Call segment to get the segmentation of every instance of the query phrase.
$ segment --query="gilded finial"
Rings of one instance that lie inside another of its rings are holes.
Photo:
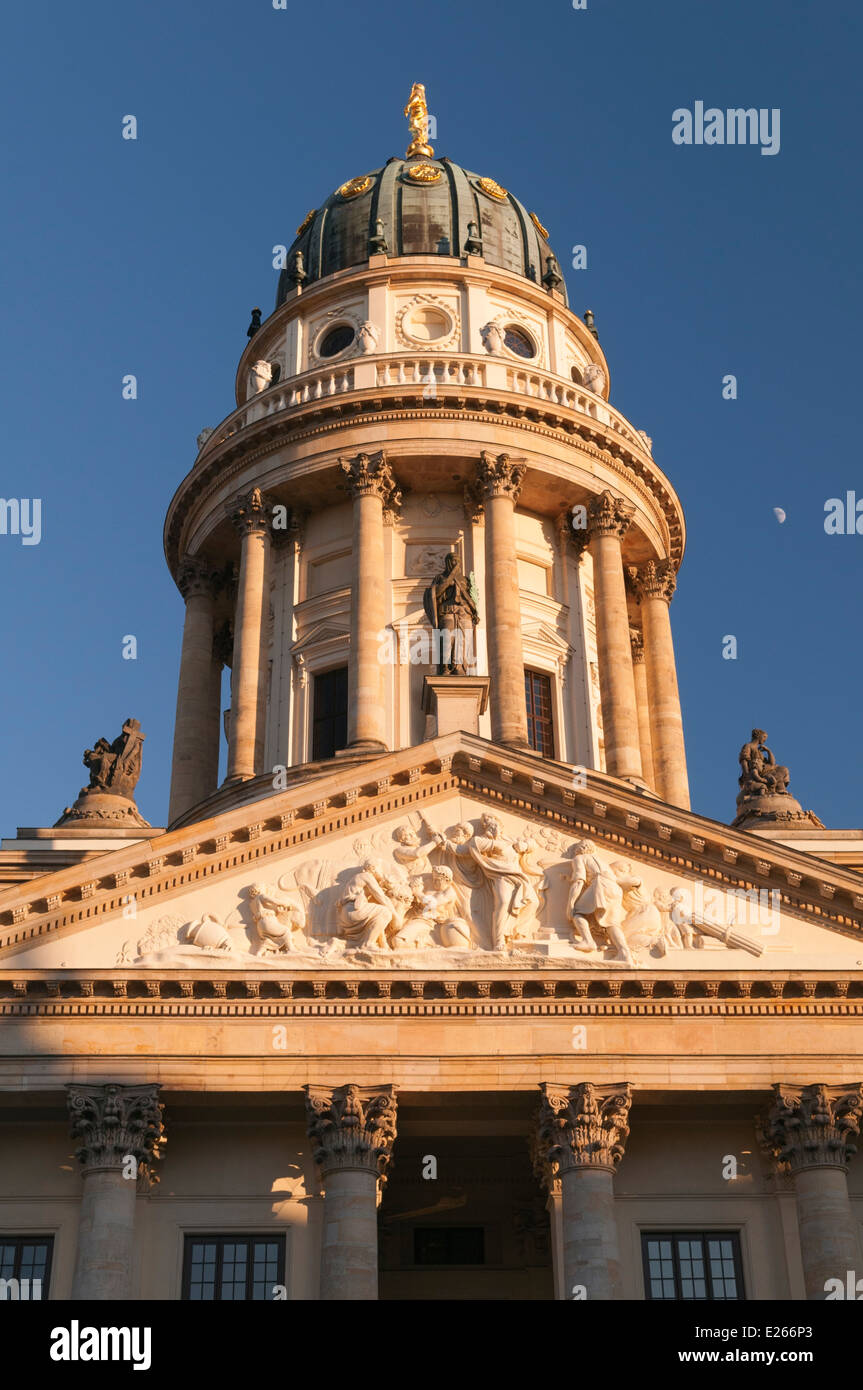
[[[428,140],[429,131],[428,108],[426,100],[424,84],[414,82],[404,114],[408,121],[412,139],[406,153],[406,158],[410,159],[417,156],[433,157],[434,151]]]

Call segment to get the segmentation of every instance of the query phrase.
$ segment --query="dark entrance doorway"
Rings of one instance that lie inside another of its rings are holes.
[[[496,1300],[554,1299],[549,1220],[543,1196],[531,1167],[524,1135],[427,1135],[423,1139],[412,1134],[396,1140],[394,1162],[379,1213],[381,1300],[485,1299]]]

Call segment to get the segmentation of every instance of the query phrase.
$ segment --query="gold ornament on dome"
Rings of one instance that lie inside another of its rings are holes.
[[[486,177],[483,177],[478,180],[478,187],[487,195],[494,198],[499,201],[506,200],[509,192],[494,180]]]
[[[434,157],[434,149],[429,143],[429,119],[424,84],[414,82],[404,114],[408,120],[411,139],[406,155],[407,160],[416,156]]]
[[[368,190],[372,186],[373,180],[370,175],[365,175],[356,177],[341,185],[338,191],[340,196],[345,199],[353,198],[360,195]]]
[[[436,166],[424,163],[413,166],[407,170],[407,177],[415,182],[423,184],[429,184],[434,183],[440,180],[442,176],[441,170]]]
[[[536,214],[533,212],[529,213],[530,218],[540,235],[546,240],[548,239],[549,233],[547,229],[543,225]]]
[[[303,233],[310,224],[316,214],[316,209],[313,209],[308,212],[303,220],[296,230],[296,235],[299,236]]]

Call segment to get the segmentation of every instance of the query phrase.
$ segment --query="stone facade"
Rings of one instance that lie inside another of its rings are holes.
[[[508,261],[503,234],[521,208],[495,180],[458,171],[482,210],[453,254],[388,254],[393,232],[379,217],[361,261],[304,270],[306,218],[271,316],[254,318],[237,373],[237,409],[199,437],[198,455],[168,509],[165,553],[185,604],[168,827],[69,825],[23,831],[0,849],[0,1133],[6,1155],[0,1231],[51,1246],[50,1298],[206,1298],[225,1248],[248,1243],[249,1297],[342,1300],[458,1297],[615,1300],[684,1296],[679,1240],[714,1242],[726,1298],[816,1299],[859,1268],[863,1178],[854,1160],[863,1082],[863,833],[826,830],[813,814],[750,815],[766,755],[760,742],[744,767],[747,816],[725,827],[691,810],[670,612],[685,540],[683,510],[646,437],[609,403],[610,371],[594,330],[569,310],[550,253],[541,278]],[[476,650],[451,663],[434,654],[427,593],[451,569],[460,575],[460,621]],[[367,196],[376,178],[402,178],[415,199],[440,182],[426,153],[398,170],[350,179],[327,201],[328,214]],[[321,688],[342,671],[348,698],[320,752]],[[220,709],[223,667],[231,667],[230,709]],[[525,671],[541,694],[528,707]]]

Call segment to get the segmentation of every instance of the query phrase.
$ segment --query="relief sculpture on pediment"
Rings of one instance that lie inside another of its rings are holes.
[[[164,919],[133,944],[126,941],[116,963],[192,966],[206,957],[210,965],[223,968],[339,965],[365,969],[372,966],[474,968],[497,962],[530,966],[650,968],[670,955],[693,953],[692,965],[703,966],[696,954],[726,948],[761,956],[764,946],[737,928],[739,904],[733,900],[731,912],[706,910],[692,881],[657,880],[656,869],[614,856],[587,839],[572,839],[555,828],[488,812],[440,828],[416,811],[396,827],[371,827],[349,844],[326,846],[333,857],[302,860],[271,883],[257,881],[240,888],[224,914],[206,910],[193,920]]]

